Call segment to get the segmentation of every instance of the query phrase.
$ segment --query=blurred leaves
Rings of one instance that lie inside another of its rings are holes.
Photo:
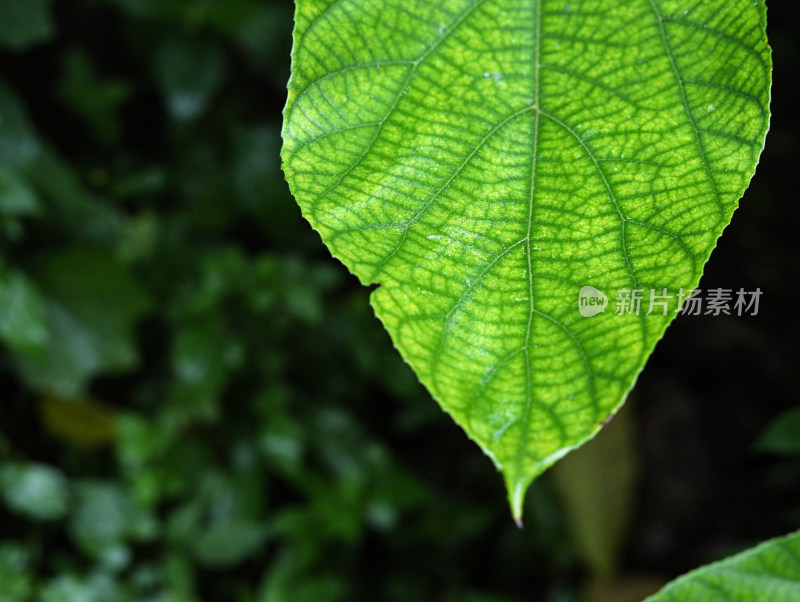
[[[116,417],[111,409],[95,401],[86,399],[65,399],[54,396],[47,396],[41,399],[39,406],[39,412],[43,424],[48,431],[65,441],[74,445],[86,447],[100,447],[113,443],[116,435]]]
[[[51,0],[0,0],[0,42],[0,48],[5,47],[17,51],[23,51],[35,44],[48,40],[55,33],[50,11]]]
[[[287,190],[279,166],[279,125],[288,67],[292,3],[248,0],[78,0],[53,4],[51,43],[26,54],[7,52],[0,90],[0,479],[0,599],[5,601],[280,602],[368,599],[522,600],[493,590],[540,587],[544,600],[574,600],[568,578],[577,566],[555,503],[547,491],[537,488],[528,511],[530,531],[520,534],[504,513],[490,467],[456,460],[468,456],[459,433],[450,431],[377,324],[366,298],[321,249]],[[497,559],[490,578],[462,574],[470,545]],[[30,11],[50,4],[26,1],[11,3]],[[434,439],[442,445],[434,459],[427,448]]]
[[[29,354],[34,357],[44,354],[49,338],[49,334],[46,322],[45,303],[39,291],[23,272],[15,271],[4,272],[0,267],[0,339],[11,349],[22,355]]]
[[[800,407],[786,412],[774,420],[762,434],[756,446],[759,451],[792,456],[800,455]]]
[[[62,518],[68,513],[69,495],[67,480],[61,472],[49,466],[37,464],[7,463],[0,467],[0,488],[5,502],[11,510],[34,519],[43,520],[52,520]]]
[[[100,558],[104,565],[117,569],[124,568],[129,561],[129,552],[124,545],[130,540],[145,540],[155,535],[157,527],[153,517],[137,504],[127,491],[117,484],[99,481],[83,481],[76,484],[76,508],[70,519],[70,530],[78,546],[90,555]]]
[[[21,102],[8,85],[0,79],[0,167],[17,170],[28,166],[33,159],[37,157],[41,149],[41,144],[34,133]],[[24,177],[24,173],[17,171],[10,176],[18,182]],[[20,0],[21,3],[28,0]]]
[[[33,589],[33,576],[28,570],[29,559],[24,549],[20,546],[13,544],[2,544],[0,548],[0,599],[11,601],[28,599]]]
[[[165,100],[168,111],[178,121],[188,120],[198,117],[207,109],[221,83],[224,69],[224,57],[217,46],[209,43],[187,39],[170,38],[165,40],[155,53],[155,76]]]
[[[81,49],[71,49],[62,55],[63,73],[59,88],[59,94],[70,107],[83,121],[89,130],[100,143],[108,145],[118,142],[122,128],[120,113],[122,106],[130,97],[132,90],[131,83],[119,78],[104,78],[99,76],[89,54]]]
[[[51,340],[42,353],[22,353],[17,358],[22,377],[35,389],[64,396],[76,396],[82,394],[88,380],[97,374],[132,367],[136,361],[136,347],[132,337],[132,324],[147,310],[149,302],[145,293],[122,267],[101,254],[75,249],[66,249],[36,259],[34,271],[46,297],[47,328]]]
[[[41,207],[36,194],[26,182],[17,174],[9,170],[0,170],[0,215],[4,219],[29,216],[39,214]]]

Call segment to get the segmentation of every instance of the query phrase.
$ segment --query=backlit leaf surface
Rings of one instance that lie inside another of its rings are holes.
[[[758,601],[781,602],[793,602],[800,599],[800,534],[796,533],[787,536],[770,540],[737,555],[688,573],[667,585],[657,594],[648,598],[645,602],[754,602]]]
[[[679,290],[695,289],[704,265],[753,174],[767,131],[771,62],[765,34],[766,9],[762,0],[584,0],[297,0],[292,72],[284,118],[282,158],[286,177],[306,216],[333,253],[365,284],[378,284],[371,302],[400,352],[435,398],[493,460],[505,477],[514,514],[519,519],[526,485],[566,452],[589,438],[622,401],[676,311]],[[578,311],[578,295],[583,286],[592,286],[609,298],[605,311],[586,318]],[[619,291],[642,289],[640,315],[614,313]],[[671,297],[666,310],[659,306],[648,316],[651,289]]]

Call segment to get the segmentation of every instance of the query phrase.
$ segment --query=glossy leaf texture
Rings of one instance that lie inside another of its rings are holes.
[[[292,71],[284,117],[282,161],[287,180],[304,213],[334,255],[366,285],[377,284],[371,302],[398,349],[433,396],[494,462],[505,478],[514,515],[520,519],[525,490],[532,480],[565,453],[590,438],[620,405],[679,306],[678,293],[696,288],[704,265],[752,176],[768,130],[771,65],[765,31],[766,11],[763,0],[583,0],[297,0]],[[577,301],[583,286],[592,286],[608,298],[604,311],[584,318]],[[644,298],[639,312],[616,314],[616,298],[635,289]],[[647,316],[650,291],[670,298]]]
[[[645,602],[751,602],[755,601],[790,602],[800,599],[800,532],[770,540],[739,554],[688,573],[665,586],[660,592],[648,598]]]

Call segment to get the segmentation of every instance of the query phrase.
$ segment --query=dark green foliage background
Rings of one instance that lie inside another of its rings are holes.
[[[332,259],[299,214],[279,171],[280,121],[289,66],[292,5],[287,1],[225,0],[0,0],[0,542],[0,601],[197,601],[322,602],[330,600],[554,601],[580,600],[584,573],[547,477],[535,485],[527,501],[525,531],[517,531],[509,517],[500,476],[418,385],[369,309],[367,292]],[[799,418],[789,416],[754,448],[766,425],[797,403],[796,232],[797,198],[789,167],[796,154],[795,81],[790,78],[797,54],[790,9],[770,5],[777,70],[773,130],[759,171],[701,286],[765,290],[758,318],[681,318],[659,347],[634,393],[644,473],[640,501],[622,573],[656,573],[664,579],[761,539],[800,526]]]

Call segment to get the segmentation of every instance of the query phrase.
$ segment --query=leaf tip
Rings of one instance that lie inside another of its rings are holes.
[[[521,481],[517,481],[513,488],[509,488],[510,497],[509,501],[511,506],[512,516],[518,528],[523,529],[523,507],[525,490],[525,486]]]

